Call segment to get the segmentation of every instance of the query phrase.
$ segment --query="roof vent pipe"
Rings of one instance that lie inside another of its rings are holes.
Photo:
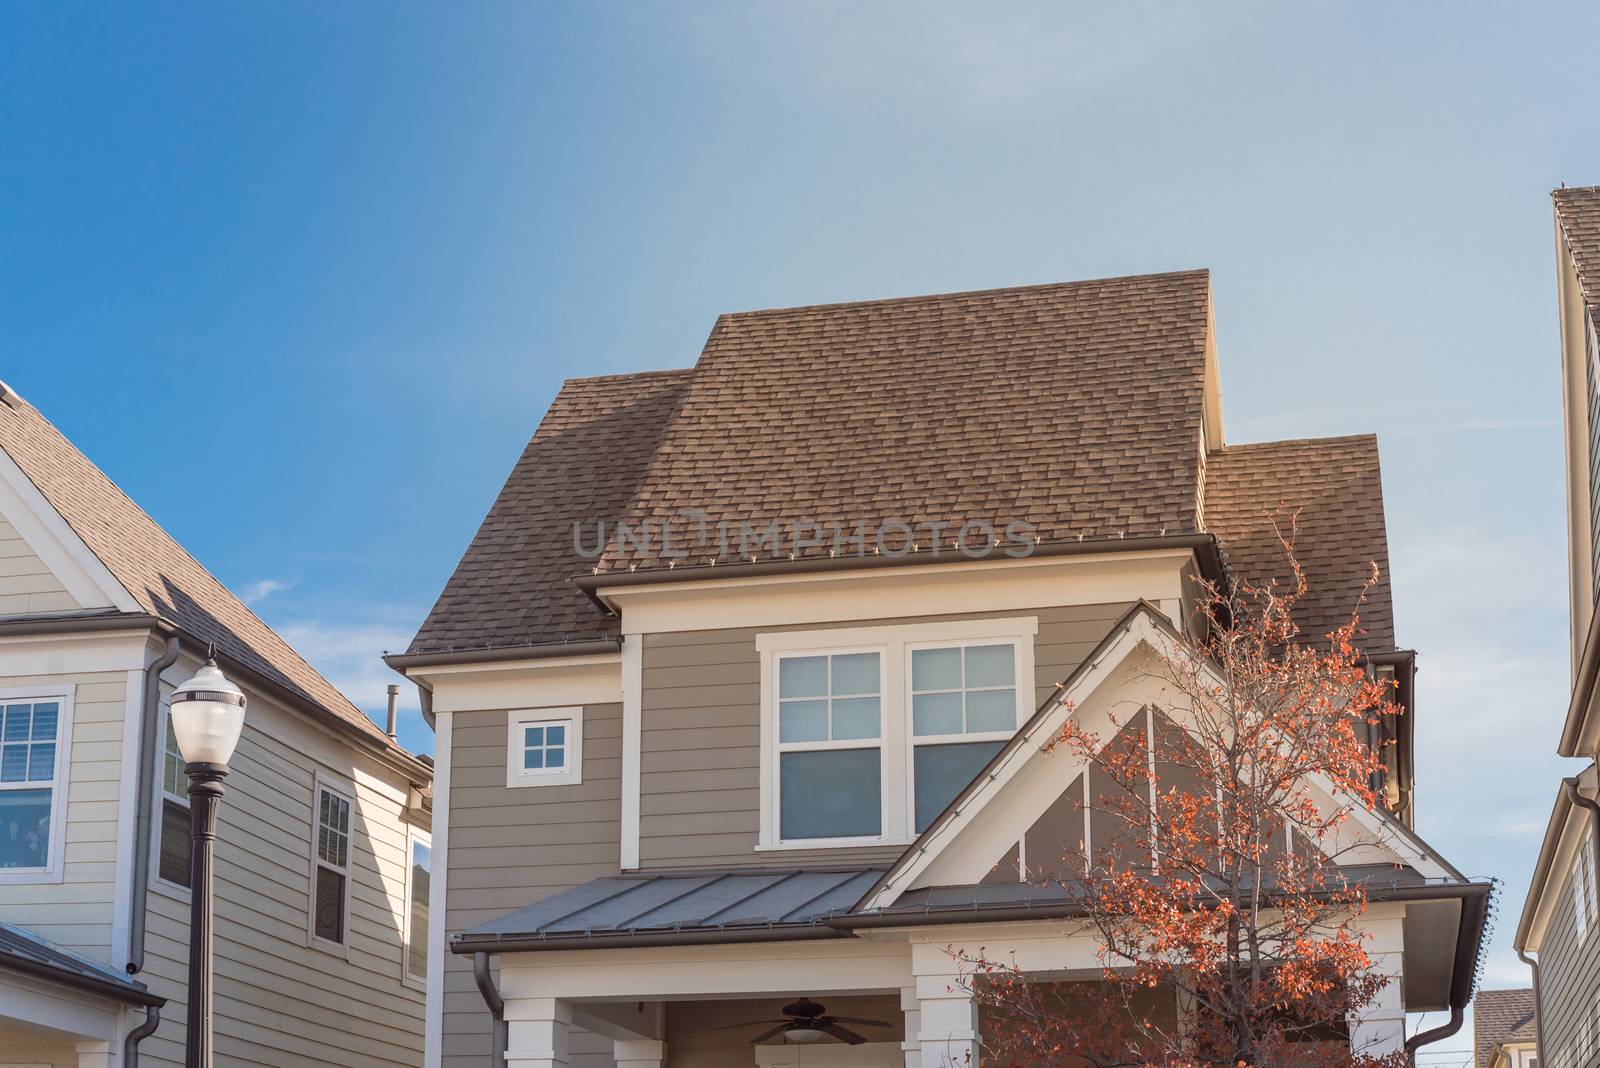
[[[397,704],[399,689],[398,684],[388,684],[387,688],[387,709],[386,732],[387,736],[391,742],[397,742]]]

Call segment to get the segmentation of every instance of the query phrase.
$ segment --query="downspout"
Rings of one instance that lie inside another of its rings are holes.
[[[148,1006],[145,1020],[140,1026],[129,1032],[125,1039],[122,1063],[123,1068],[138,1068],[139,1053],[138,1044],[155,1032],[160,1024],[160,1007],[155,1005]]]
[[[1452,1036],[1460,1030],[1464,1019],[1464,1006],[1452,1006],[1450,1018],[1445,1024],[1417,1034],[1406,1041],[1404,1048],[1408,1065],[1415,1068],[1416,1064],[1416,1052],[1419,1048]]]
[[[131,890],[129,952],[126,970],[129,974],[137,974],[143,969],[145,950],[152,814],[154,792],[156,749],[153,744],[159,713],[161,673],[177,661],[180,649],[179,637],[170,634],[166,652],[146,668],[139,741],[140,746],[135,805],[135,834],[133,850],[133,884]]]
[[[490,954],[485,951],[474,952],[473,965],[474,979],[492,1017],[492,1056],[491,1065],[495,1068],[500,1068],[504,1065],[508,1042],[507,1025],[504,1018],[504,1002],[494,982],[490,969]]]
[[[1536,1045],[1540,1051],[1546,1050],[1543,1028],[1543,1015],[1541,1005],[1541,990],[1540,969],[1538,960],[1528,957],[1522,949],[1516,949],[1516,954],[1519,960],[1529,967],[1532,977],[1532,984],[1535,1008]]]

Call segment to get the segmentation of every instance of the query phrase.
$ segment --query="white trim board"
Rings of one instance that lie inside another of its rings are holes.
[[[52,505],[4,449],[0,449],[0,511],[83,609],[114,607],[123,612],[133,613],[145,610]]]
[[[424,1014],[424,1068],[440,1068],[442,1062],[444,982],[444,972],[447,953],[447,919],[448,839],[450,816],[453,715],[449,711],[438,713],[436,709],[435,736],[434,803],[432,817],[433,861],[429,899],[430,926]]]
[[[625,638],[621,658],[622,691],[622,738],[620,804],[620,850],[619,865],[621,870],[636,870],[640,865],[641,835],[641,805],[643,637],[635,635]]]

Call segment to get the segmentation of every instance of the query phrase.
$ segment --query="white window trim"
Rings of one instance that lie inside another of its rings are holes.
[[[311,800],[308,842],[309,850],[307,926],[306,925],[307,946],[349,959],[352,930],[352,894],[356,856],[357,809],[352,786],[329,780],[319,769],[314,776]],[[333,865],[324,865],[319,856],[320,800],[323,790],[348,802],[350,814],[346,863],[342,871],[344,882],[343,918],[342,931],[344,939],[341,944],[316,935],[316,884],[318,867],[325,866],[338,871]]]
[[[156,738],[159,747],[157,755],[157,778],[149,844],[150,853],[149,876],[149,887],[187,903],[192,899],[191,888],[168,881],[160,876],[160,851],[163,826],[164,802],[169,798],[180,802],[187,811],[191,807],[187,794],[180,796],[168,794],[165,788],[165,740],[170,711],[170,699],[164,695],[160,699]]]
[[[431,882],[435,875],[432,833],[417,827],[408,825],[406,852],[403,935],[402,942],[401,979],[406,986],[427,993],[427,975],[419,976],[413,975],[410,969],[413,942],[412,922],[413,914],[412,905],[414,892],[413,879],[413,857],[416,844],[422,844],[430,850],[429,874]],[[429,910],[430,944],[432,940],[432,901],[428,902]],[[432,945],[428,947],[431,956]]]
[[[757,851],[787,851],[880,846],[904,847],[915,840],[909,695],[910,689],[909,647],[1010,640],[1017,644],[1018,727],[1032,714],[1034,699],[1034,638],[1038,629],[1038,617],[1029,616],[882,626],[770,632],[756,635],[761,680],[760,762],[760,816]],[[881,652],[883,785],[882,834],[876,837],[783,840],[780,835],[776,765],[777,663],[780,656],[833,653],[875,650]]]
[[[56,760],[49,786],[52,790],[50,838],[47,848],[49,863],[47,867],[0,869],[0,884],[61,883],[64,877],[64,857],[73,735],[73,702],[75,687],[28,687],[0,690],[0,704],[13,701],[59,701],[56,743]],[[9,784],[4,789],[40,788],[41,784],[35,783]]]
[[[583,742],[583,709],[579,707],[560,707],[556,708],[516,710],[508,715],[506,763],[506,787],[511,788],[540,787],[581,784],[582,780]],[[567,727],[566,759],[564,769],[523,769],[523,729],[528,726],[561,724]]]

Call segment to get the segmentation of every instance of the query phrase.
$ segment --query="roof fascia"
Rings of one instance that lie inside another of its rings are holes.
[[[1558,856],[1564,853],[1575,808],[1567,790],[1566,781],[1561,780],[1529,884],[1524,906],[1513,940],[1513,946],[1517,951],[1539,952],[1556,895],[1547,894]],[[1592,763],[1577,776],[1579,788],[1593,794],[1600,774]]]
[[[0,448],[0,510],[73,598],[85,609],[112,607],[123,613],[142,613],[144,609],[70,523],[50,502],[5,449]]]

